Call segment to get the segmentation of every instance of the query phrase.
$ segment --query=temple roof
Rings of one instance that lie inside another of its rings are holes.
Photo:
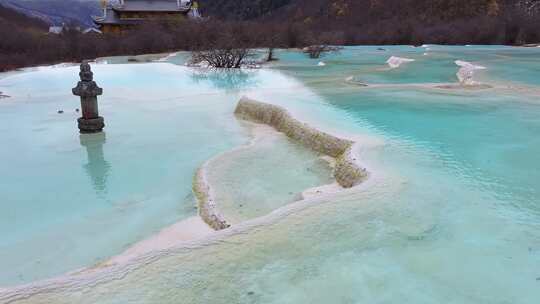
[[[191,1],[183,0],[178,1],[176,0],[124,0],[123,4],[112,5],[107,7],[104,16],[91,16],[94,22],[99,25],[113,24],[118,25],[126,25],[137,24],[143,21],[143,18],[120,18],[119,12],[173,12],[188,13],[191,8]],[[181,6],[178,6],[179,2]]]
[[[97,24],[99,25],[108,24],[136,24],[136,20],[121,20],[118,16],[118,15],[113,9],[109,7],[106,12],[105,16],[92,16],[93,21]]]
[[[180,1],[181,5],[182,6],[178,6],[178,0],[124,0],[124,4],[115,5],[113,8],[114,10],[122,12],[186,12],[190,10],[190,5],[185,5],[186,1]]]

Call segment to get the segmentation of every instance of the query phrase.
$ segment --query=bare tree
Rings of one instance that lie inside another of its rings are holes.
[[[312,45],[303,49],[304,53],[308,54],[308,56],[312,59],[316,59],[320,58],[322,53],[326,51],[326,47],[328,46],[322,45]]]
[[[214,68],[240,68],[246,63],[246,59],[251,55],[251,48],[252,46],[244,36],[243,28],[233,25],[218,22],[207,25],[206,31],[210,33],[203,39],[199,43],[193,50],[190,64],[204,64]]]
[[[268,53],[266,61],[270,62],[273,61],[277,60],[278,59],[274,57],[274,50],[276,50],[272,47],[269,47],[268,49]]]
[[[221,49],[219,48],[217,49],[212,49],[200,51],[195,51],[192,53],[191,64],[206,64],[211,67],[218,68],[240,68],[250,54],[250,50],[245,48],[225,48]]]
[[[268,48],[267,58],[266,61],[268,62],[278,60],[278,59],[274,57],[274,52],[276,48],[280,48],[286,46],[286,44],[284,41],[284,37],[281,33],[285,30],[276,25],[270,24],[266,26],[266,29],[264,25],[261,31],[267,32],[265,38],[263,41],[264,45]]]
[[[308,54],[308,56],[312,59],[317,59],[321,57],[324,53],[333,52],[337,52],[343,48],[339,46],[321,45],[312,45],[303,49],[304,53]]]
[[[308,32],[304,39],[305,43],[309,45],[303,49],[304,53],[308,54],[309,57],[313,59],[318,59],[324,54],[330,52],[334,52],[338,51],[342,49],[341,45],[344,43],[343,33],[337,32],[328,32],[318,33]]]

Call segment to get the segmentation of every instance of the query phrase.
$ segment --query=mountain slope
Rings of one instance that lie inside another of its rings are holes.
[[[250,20],[266,16],[271,16],[276,10],[292,3],[294,0],[237,0],[233,1],[229,0],[200,0],[201,7],[204,15],[217,17],[222,19],[235,20]]]
[[[443,20],[448,20],[465,17],[477,16],[485,13],[496,14],[505,2],[518,2],[518,0],[511,1],[501,0],[239,0],[235,1],[225,0],[201,0],[204,11],[211,15],[217,16],[228,19],[251,19],[271,15],[275,17],[282,17],[299,19],[306,18],[364,18],[371,16],[375,18],[402,17],[417,17],[423,20],[435,18]]]
[[[317,40],[330,40],[336,43],[359,44],[391,44],[442,43],[455,44],[470,43],[491,44],[495,43],[512,44],[520,44],[540,41],[540,0],[199,0],[203,15],[212,19],[222,19],[236,21],[273,21],[275,25],[281,26],[289,45],[296,45],[298,41],[317,43]],[[35,16],[51,24],[68,23],[74,22],[88,26],[93,26],[89,16],[101,14],[98,0],[0,0],[0,4],[5,4],[31,16]],[[321,39],[321,33],[333,39]],[[251,31],[257,30],[252,27]]]
[[[70,24],[76,24],[86,26],[92,26],[93,24],[90,15],[100,15],[99,1],[95,0],[38,0],[0,0],[0,5],[11,8],[32,17],[38,18],[51,25],[58,25],[63,23]]]
[[[353,44],[414,44],[427,42],[449,44],[477,43],[482,44],[522,44],[526,41],[540,42],[540,0],[258,0],[254,1],[246,0],[231,1],[227,0],[201,0],[204,12],[213,17],[232,20],[259,19],[274,21],[283,24],[294,24],[290,32],[306,32],[302,27],[307,27],[314,31],[314,37],[305,40],[321,40],[320,33],[334,36],[330,40]]]
[[[431,22],[435,20],[447,21],[456,19],[499,14],[505,7],[519,3],[529,7],[539,0],[533,0],[199,0],[204,15],[229,20],[251,20],[259,18],[265,18],[303,21],[307,18],[316,19],[332,19],[336,20],[353,19],[360,21],[377,21],[390,18],[415,18],[419,21],[426,22]],[[100,5],[98,0],[0,0],[0,3],[30,15],[38,17],[52,24],[75,22],[87,25],[92,25],[90,15],[100,15]]]
[[[17,29],[22,29],[40,31],[46,31],[48,28],[48,24],[40,19],[33,18],[9,8],[0,5],[0,27],[6,28]]]

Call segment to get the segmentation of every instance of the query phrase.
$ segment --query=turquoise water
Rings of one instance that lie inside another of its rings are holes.
[[[533,60],[540,50],[503,47],[453,47],[429,46],[431,55],[423,55],[424,49],[389,46],[383,55],[373,47],[349,48],[321,59],[328,65],[323,67],[295,52],[279,53],[282,60],[271,67],[247,76],[249,81],[227,83],[219,76],[212,88],[224,94],[244,95],[285,106],[297,117],[322,129],[357,138],[361,144],[361,161],[373,175],[357,192],[295,204],[274,214],[237,227],[218,241],[196,248],[180,249],[152,263],[146,264],[115,280],[103,278],[100,285],[89,279],[80,279],[81,289],[62,286],[17,302],[28,303],[252,303],[538,303],[540,299],[540,247],[539,156],[540,106],[535,95],[537,63]],[[455,60],[471,61],[488,67],[479,78],[493,86],[509,82],[530,88],[527,92],[511,89],[443,90],[428,86],[358,87],[344,82],[348,76],[361,77],[367,83],[421,84],[455,82],[457,66],[450,64]],[[392,71],[384,71],[385,61],[391,55],[419,59]],[[223,126],[235,126],[234,117],[223,118]]]
[[[217,92],[211,84],[197,80],[183,68],[167,64],[127,65],[118,68],[112,65],[99,65],[94,67],[97,82],[106,92],[100,100],[101,112],[106,119],[106,133],[101,136],[78,134],[76,119],[80,114],[74,110],[80,107],[78,99],[71,95],[71,88],[76,84],[78,67],[58,68],[42,68],[37,71],[21,73],[1,80],[0,85],[13,96],[0,102],[0,146],[0,158],[3,162],[0,180],[1,205],[0,220],[0,285],[20,284],[60,274],[97,263],[108,257],[120,253],[131,244],[153,235],[164,227],[197,214],[191,190],[191,183],[195,170],[209,158],[247,141],[243,129],[229,120],[237,97]]]
[[[223,155],[212,161],[208,167],[208,181],[213,187],[214,199],[219,202],[219,210],[229,223],[236,224],[268,214],[283,206],[302,199],[302,192],[308,189],[333,183],[332,170],[328,162],[324,160],[317,154],[288,139],[285,135],[266,128],[258,131],[253,144]]]

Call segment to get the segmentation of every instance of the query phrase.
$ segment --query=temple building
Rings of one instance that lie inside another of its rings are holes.
[[[103,16],[93,17],[94,22],[103,33],[119,33],[125,30],[142,23],[146,20],[180,20],[184,18],[200,18],[197,1],[185,0],[119,0],[113,4],[106,0],[102,0],[103,12]]]

